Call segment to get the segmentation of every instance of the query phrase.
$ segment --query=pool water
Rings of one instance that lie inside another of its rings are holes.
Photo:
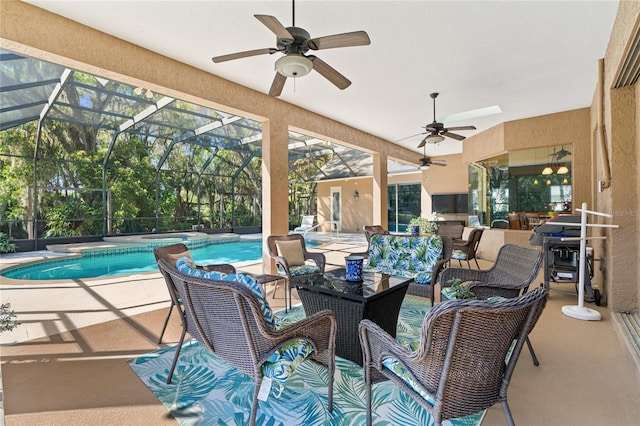
[[[9,270],[1,275],[8,278],[27,280],[45,280],[76,279],[106,277],[158,271],[157,265],[152,251],[120,253],[65,259],[40,263]],[[214,244],[201,248],[189,249],[197,264],[234,263],[249,261],[254,261],[258,262],[262,260],[262,244],[261,240]]]

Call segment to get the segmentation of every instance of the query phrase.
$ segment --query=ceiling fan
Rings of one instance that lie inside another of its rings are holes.
[[[425,130],[426,131],[403,139],[406,139],[420,135],[427,134],[427,135],[418,146],[418,148],[425,146],[425,144],[430,143],[434,144],[443,141],[446,136],[460,141],[465,139],[465,137],[451,132],[451,131],[468,130],[476,130],[476,126],[459,126],[446,128],[443,123],[437,122],[436,117],[436,109],[435,102],[439,93],[431,93],[430,96],[433,100],[433,122],[425,126]]]
[[[447,166],[447,164],[445,160],[433,160],[429,157],[424,156],[426,157],[421,158],[420,161],[420,169],[423,170],[428,170],[431,165],[442,166]]]
[[[447,164],[445,160],[433,160],[429,157],[426,154],[426,146],[423,145],[423,154],[424,156],[419,160],[420,162],[420,167],[418,167],[422,170],[427,170],[429,169],[431,165],[444,166],[448,165]]]
[[[285,28],[275,17],[267,15],[253,15],[276,35],[276,48],[265,48],[212,57],[213,63],[218,63],[247,57],[280,52],[285,54],[275,62],[276,73],[268,95],[276,97],[281,94],[287,77],[301,77],[308,74],[312,70],[316,71],[340,89],[344,91],[352,82],[315,55],[304,55],[310,50],[318,50],[343,47],[370,45],[370,38],[365,31],[359,31],[312,38],[306,30],[295,26],[295,0],[293,0],[293,26]]]

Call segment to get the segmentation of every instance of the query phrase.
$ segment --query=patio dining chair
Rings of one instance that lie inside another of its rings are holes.
[[[155,247],[153,251],[157,263],[160,259],[164,259],[170,264],[175,265],[176,261],[182,256],[186,256],[193,261],[191,254],[186,246],[180,242],[175,244]],[[183,309],[181,301],[171,280],[164,276],[165,280],[170,296],[170,306],[167,313],[162,330],[158,339],[158,344],[162,343],[162,339],[173,311],[174,307],[179,311],[183,328],[183,332],[179,343],[182,344],[184,337],[186,324],[183,320]],[[207,271],[217,271],[231,274],[236,272],[235,267],[230,264],[210,264],[208,265],[196,265],[196,267]]]
[[[457,260],[462,267],[462,260],[467,261],[467,266],[471,268],[470,260],[474,260],[478,269],[480,268],[476,257],[476,253],[483,233],[483,228],[476,228],[471,230],[466,240],[453,240],[453,250],[451,258]]]
[[[372,321],[366,320],[361,321],[359,327],[360,338],[364,356],[364,379],[366,391],[367,426],[372,424],[372,393],[374,380],[389,379],[432,415],[435,425],[440,425],[444,420],[469,415],[486,409],[500,401],[508,425],[515,425],[507,400],[507,390],[526,337],[532,330],[546,305],[547,291],[542,288],[537,288],[531,292],[517,298],[498,301],[466,300],[452,300],[441,303],[430,309],[424,319],[419,343],[413,349],[404,347]]]
[[[289,279],[294,276],[316,273],[324,273],[326,261],[324,254],[307,251],[304,237],[299,234],[289,234],[285,235],[272,235],[267,237],[267,247],[269,256],[274,259],[278,274],[284,278],[285,284],[285,306],[287,310],[291,307],[291,291]],[[275,288],[273,296],[275,299]]]
[[[158,263],[161,270],[173,283],[184,302],[184,310],[189,333],[214,354],[250,377],[255,381],[249,424],[255,425],[258,405],[258,395],[263,391],[262,386],[270,382],[281,391],[286,384],[286,380],[300,363],[308,359],[328,369],[328,410],[333,411],[333,381],[335,369],[335,342],[337,325],[334,313],[326,309],[291,324],[281,324],[271,310],[259,281],[252,275],[243,273],[231,274],[204,271],[193,268],[181,258],[174,268],[162,258]],[[268,398],[271,392],[265,392]]]

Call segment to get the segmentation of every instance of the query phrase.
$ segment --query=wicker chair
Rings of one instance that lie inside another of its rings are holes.
[[[453,242],[451,238],[445,235],[441,236],[443,246],[442,255],[442,260],[439,261],[432,272],[431,282],[428,284],[422,284],[414,282],[409,285],[407,292],[407,294],[428,298],[430,299],[433,307],[434,301],[434,288],[442,271],[449,265],[453,247]]]
[[[495,263],[489,270],[477,270],[462,268],[449,268],[444,270],[440,277],[441,288],[449,286],[449,280],[458,279],[462,282],[472,282],[469,286],[479,299],[484,299],[493,296],[499,296],[509,298],[516,297],[527,292],[528,288],[538,275],[543,258],[539,250],[508,244],[500,247]],[[539,365],[535,352],[527,337],[526,341],[535,365]]]
[[[173,285],[172,281],[165,276],[165,282],[169,291],[171,302],[163,327],[158,340],[158,344],[160,344],[169,321],[174,307],[178,310],[181,317],[181,321],[183,328],[183,332],[179,343],[179,347],[181,346],[186,332],[183,310],[177,291]],[[186,245],[180,243],[170,245],[155,247],[154,254],[156,261],[164,259],[171,264],[175,264],[176,260],[182,256],[187,256],[191,259],[191,255]],[[228,264],[211,264],[209,265],[197,265],[197,267],[207,271],[217,271],[231,274],[236,272],[235,266]]]
[[[186,274],[179,271],[164,260],[158,262],[161,271],[172,280],[184,302],[186,321],[189,333],[217,356],[254,379],[255,385],[249,424],[255,425],[259,390],[263,381],[264,375],[263,367],[277,350],[291,341],[300,339],[308,341],[313,347],[313,351],[307,359],[328,368],[328,410],[333,411],[333,383],[335,368],[335,341],[337,326],[335,316],[330,310],[324,310],[294,323],[274,329],[268,323],[256,294],[244,284],[236,281],[217,280]]]
[[[453,245],[453,250],[451,258],[459,261],[460,266],[462,266],[462,260],[466,260],[468,267],[471,268],[470,264],[470,260],[474,260],[478,269],[480,268],[476,257],[476,252],[480,242],[484,230],[480,228],[476,228],[471,230],[467,240],[454,240]]]
[[[272,235],[267,237],[267,247],[270,257],[274,259],[279,274],[285,278],[285,305],[288,310],[291,306],[291,290],[289,281],[290,277],[312,273],[324,273],[326,261],[325,257],[323,253],[308,252],[306,248],[304,236],[297,234],[289,234],[287,235]],[[278,243],[285,243],[297,241],[299,245],[294,245],[297,251],[301,250],[301,255],[305,264],[301,265],[292,265],[288,259],[281,252],[278,247]],[[312,261],[316,265],[306,265],[307,261]],[[275,289],[273,296],[275,298]]]
[[[439,224],[436,233],[441,236],[447,236],[454,240],[462,240],[462,235],[464,231],[464,226],[461,224],[448,224]]]
[[[369,242],[371,235],[376,234],[390,234],[388,230],[384,229],[385,228],[380,225],[364,225],[363,228],[367,242]]]
[[[427,313],[422,326],[422,336],[416,351],[407,350],[373,322],[364,319],[359,326],[360,337],[364,356],[364,376],[366,392],[367,425],[372,425],[372,386],[374,379],[389,379],[427,410],[433,417],[435,425],[440,425],[443,420],[473,414],[500,402],[509,425],[513,425],[514,421],[507,400],[507,389],[525,339],[536,323],[546,303],[547,291],[541,287],[521,297],[497,302],[471,300],[452,300],[437,305]]]

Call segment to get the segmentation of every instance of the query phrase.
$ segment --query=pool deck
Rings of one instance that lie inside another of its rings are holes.
[[[155,310],[169,306],[169,297],[165,283],[159,272],[147,272],[123,276],[85,279],[39,281],[17,280],[0,276],[0,299],[2,303],[9,302],[17,314],[20,325],[12,331],[0,334],[0,345],[13,344],[54,335],[59,333]],[[57,245],[48,246],[48,250],[0,255],[0,270],[13,266],[80,255],[83,250],[100,250],[123,247],[120,241]],[[344,265],[344,257],[352,251],[358,252],[366,250],[366,241],[363,234],[340,234],[337,239],[335,233],[314,232],[307,235],[308,239],[322,244],[309,250],[326,253],[328,269]],[[262,262],[251,261],[234,264],[241,271],[259,274],[264,273]],[[211,239],[239,239],[237,234],[208,234]],[[240,240],[262,240],[262,234],[239,235]],[[266,290],[271,294],[275,288],[271,286]]]

